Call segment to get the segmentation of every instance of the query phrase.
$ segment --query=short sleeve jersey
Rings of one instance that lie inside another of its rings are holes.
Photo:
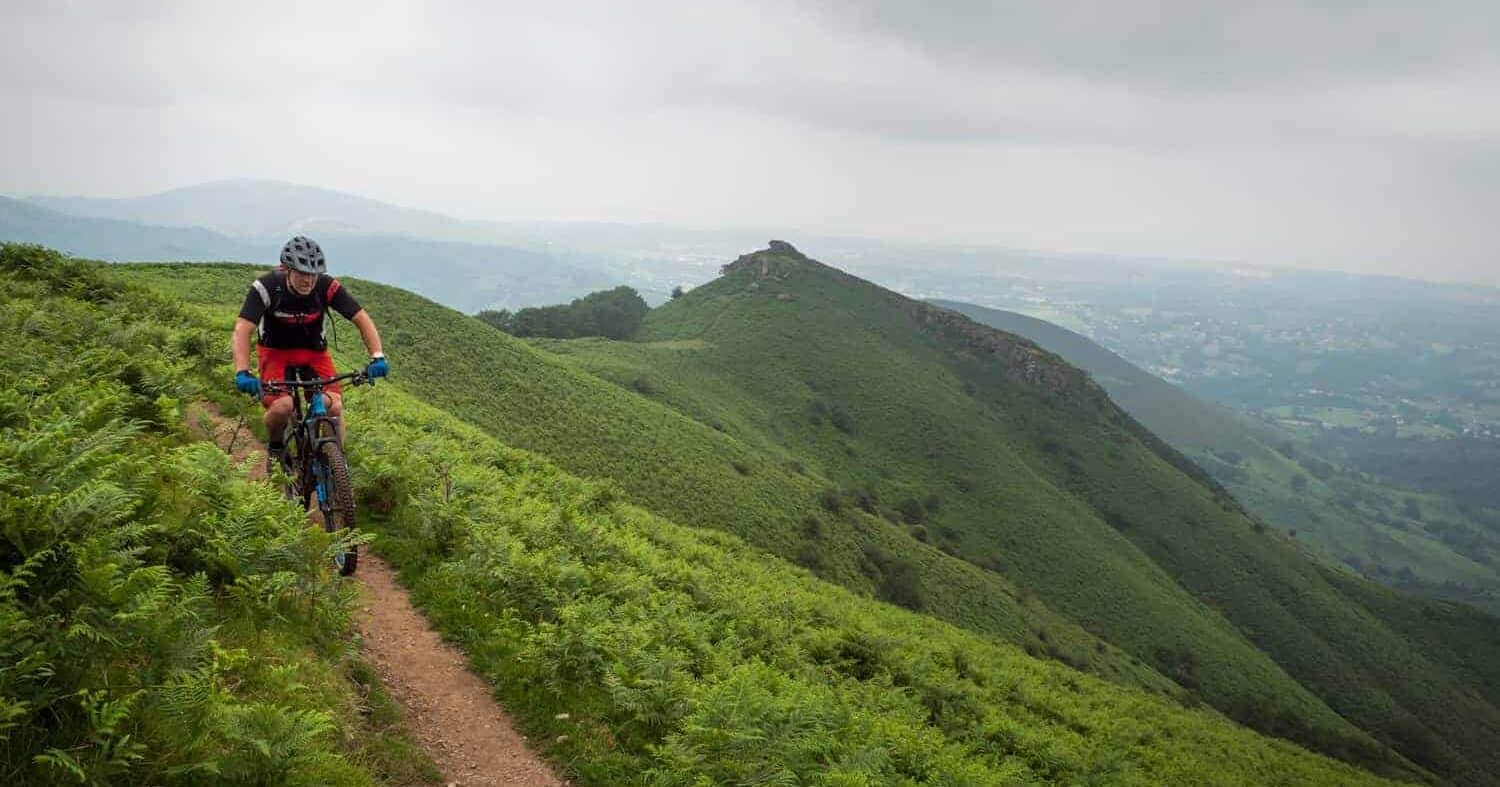
[[[284,271],[274,271],[261,276],[252,283],[239,314],[241,318],[257,324],[259,342],[262,346],[280,349],[326,349],[325,316],[330,308],[349,320],[361,311],[361,306],[336,279],[321,273],[311,293],[301,296],[290,288]]]

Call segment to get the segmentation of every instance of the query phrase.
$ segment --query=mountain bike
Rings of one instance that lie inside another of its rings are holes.
[[[364,371],[350,372],[327,378],[318,378],[310,367],[287,367],[285,381],[265,381],[265,389],[274,394],[287,393],[293,400],[293,412],[284,431],[281,465],[286,477],[284,492],[287,498],[300,500],[305,511],[314,498],[323,517],[325,530],[335,534],[355,527],[355,509],[352,483],[340,436],[339,419],[329,414],[323,392],[325,387],[334,383],[348,381],[351,386],[374,383]],[[350,576],[356,571],[358,558],[357,548],[352,545],[336,554],[334,561],[341,576]]]

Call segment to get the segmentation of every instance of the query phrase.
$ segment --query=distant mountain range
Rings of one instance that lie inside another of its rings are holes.
[[[217,232],[199,227],[168,227],[110,218],[95,218],[66,214],[29,202],[0,196],[0,238],[48,245],[78,256],[113,261],[169,259],[183,261],[231,260],[271,264],[279,250],[234,239]]]
[[[140,197],[126,198],[105,198],[46,196],[27,197],[27,201],[72,216],[117,220],[169,227],[198,227],[241,239],[272,240],[302,233],[319,239],[332,236],[405,236],[475,243],[494,243],[497,239],[485,223],[465,221],[434,212],[402,207],[333,190],[268,180],[240,179],[205,183]]]
[[[412,210],[327,190],[258,181],[227,181],[133,199],[37,198],[27,201],[0,197],[0,240],[40,243],[77,256],[114,261],[237,261],[274,265],[284,239],[293,233],[309,233],[323,245],[335,273],[364,277],[404,287],[466,312],[563,302],[619,282],[603,270],[542,252],[477,241],[483,233],[466,231],[467,223],[438,214]]]

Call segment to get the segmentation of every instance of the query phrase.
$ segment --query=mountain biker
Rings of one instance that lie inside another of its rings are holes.
[[[288,393],[263,393],[261,379],[275,381],[284,379],[287,366],[310,366],[319,377],[332,377],[337,373],[324,334],[324,318],[330,308],[355,324],[371,359],[365,370],[371,378],[385,377],[389,368],[374,321],[341,284],[326,273],[326,259],[318,243],[299,235],[287,242],[282,249],[279,268],[256,279],[249,288],[233,330],[232,351],[236,371],[234,381],[239,392],[260,398],[265,409],[263,418],[270,440],[268,447],[268,469],[276,465],[284,448],[281,442],[284,428],[292,413],[292,401]],[[324,389],[329,415],[342,416],[341,388],[336,382]],[[257,331],[259,379],[249,371],[250,331]]]

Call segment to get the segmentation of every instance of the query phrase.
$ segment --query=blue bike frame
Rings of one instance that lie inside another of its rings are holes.
[[[299,483],[312,482],[320,510],[329,511],[328,477],[330,469],[326,467],[321,459],[323,445],[339,441],[340,418],[328,414],[326,395],[322,389],[322,384],[335,382],[341,379],[353,379],[355,385],[369,382],[364,374],[352,374],[314,381],[318,386],[296,385],[290,380],[283,383],[284,387],[292,396],[294,404],[294,420],[287,425],[290,433],[294,424],[299,423],[307,438],[305,446],[299,442],[299,449],[305,448],[308,453],[308,472],[310,477],[300,479]],[[302,411],[305,390],[306,412]],[[329,425],[330,429],[321,428],[324,423]]]
[[[312,442],[312,473],[316,480],[315,489],[320,510],[328,510],[327,482],[328,469],[321,460],[321,446],[327,442],[336,441],[339,427],[338,419],[327,414],[326,394],[319,391],[309,400],[307,418],[309,434],[313,435]],[[318,425],[321,420],[331,423],[333,437],[318,437],[319,432]]]

